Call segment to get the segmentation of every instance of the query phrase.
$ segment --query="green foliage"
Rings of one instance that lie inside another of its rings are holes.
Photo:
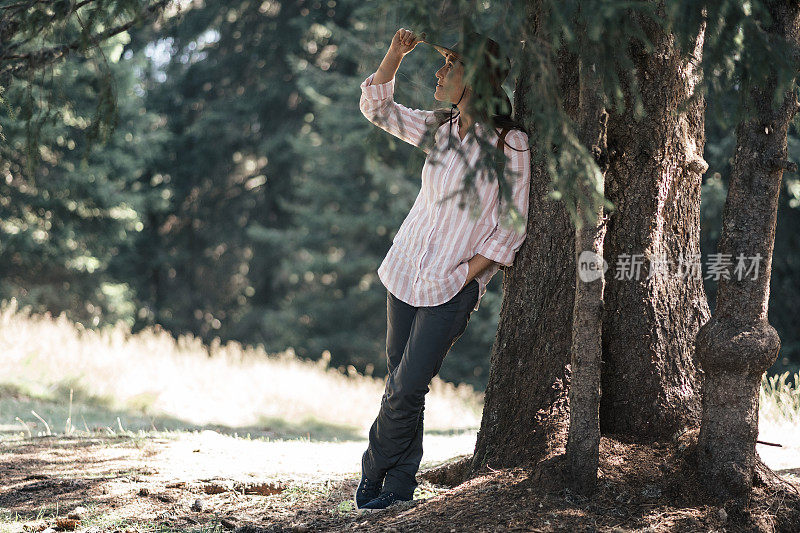
[[[6,142],[0,143],[0,282],[0,296],[15,297],[24,305],[31,304],[36,311],[70,312],[72,318],[91,324],[122,319],[133,322],[135,307],[131,304],[130,281],[115,274],[115,261],[143,227],[139,213],[142,197],[135,185],[151,152],[150,144],[159,142],[163,136],[155,128],[155,117],[143,109],[141,100],[135,97],[137,82],[133,70],[136,60],[108,64],[120,96],[118,112],[122,125],[103,147],[90,143],[90,131],[98,91],[96,63],[78,56],[74,56],[30,80],[12,82],[6,93],[12,118],[3,122]],[[30,143],[39,163],[30,166]],[[104,45],[110,49],[116,44],[113,39]]]
[[[322,23],[330,19],[345,21],[346,9],[310,10],[299,4],[242,1],[228,4],[212,3],[186,10],[181,19],[156,33],[135,35],[130,49],[142,49],[151,57],[152,67],[147,74],[147,107],[162,115],[169,138],[162,155],[146,172],[169,199],[168,204],[146,207],[144,232],[135,247],[136,264],[132,263],[130,275],[137,278],[138,296],[145,310],[140,326],[157,322],[176,332],[190,331],[208,340],[214,337],[264,343],[270,349],[284,349],[288,330],[297,330],[298,313],[284,308],[296,265],[289,259],[297,252],[294,231],[303,231],[292,206],[308,166],[304,153],[296,147],[296,137],[308,127],[313,88],[300,80],[295,71],[325,60],[329,52],[318,45]]]
[[[36,94],[36,88],[45,85],[45,78],[56,71],[58,62],[72,54],[94,61],[90,69],[94,76],[93,100],[95,111],[85,133],[86,151],[98,140],[105,141],[117,125],[117,99],[109,60],[101,45],[110,40],[126,36],[125,31],[137,24],[160,13],[170,0],[147,1],[137,0],[86,0],[79,2],[64,0],[49,2],[25,0],[0,3],[0,90],[14,85],[28,87],[17,117],[10,106],[4,106],[10,120],[18,120],[25,125],[25,169],[30,175],[41,160],[37,149],[42,129],[53,123],[55,109],[64,103],[60,92],[52,90],[44,94]]]
[[[769,22],[762,3],[729,0],[705,6],[687,1],[662,3],[601,0],[544,2],[542,19],[530,20],[527,2],[358,2],[354,0],[284,2],[279,0],[194,3],[154,24],[136,25],[141,16],[154,17],[167,2],[116,0],[38,2],[0,1],[0,297],[15,296],[39,310],[64,311],[91,324],[123,318],[139,328],[156,323],[175,333],[191,332],[208,341],[215,337],[262,343],[272,352],[291,346],[303,357],[317,358],[327,350],[335,366],[353,365],[360,371],[384,373],[386,291],[375,272],[418,191],[422,152],[382,132],[363,118],[358,109],[359,83],[378,66],[397,27],[426,32],[429,41],[450,46],[474,30],[498,40],[513,66],[504,88],[511,94],[520,75],[530,86],[523,104],[533,153],[551,174],[551,195],[565,200],[575,219],[578,194],[588,189],[587,207],[600,198],[601,182],[596,161],[579,139],[577,125],[566,112],[556,70],[559,50],[574,54],[583,65],[593,65],[607,106],[617,112],[630,108],[640,117],[649,109],[640,94],[637,60],[654,50],[657,30],[672,31],[679,49],[689,58],[703,20],[707,22],[700,68],[705,74],[694,95],[708,101],[706,157],[710,166],[703,184],[702,252],[715,250],[735,139],[731,127],[747,116],[749,89],[776,75],[775,98],[791,89],[797,51],[765,37]],[[769,318],[783,338],[782,357],[800,359],[796,277],[800,247],[794,228],[800,211],[800,183],[787,172],[778,216]],[[442,368],[441,377],[485,386],[500,306],[502,276],[497,276]],[[422,45],[406,57],[397,75],[396,100],[414,108],[442,108],[432,96],[441,55]],[[463,193],[483,168],[508,192],[492,158],[477,162]],[[467,80],[477,88],[487,84],[481,69],[467,68]],[[474,64],[482,43],[469,42],[466,62]],[[790,159],[797,160],[799,143],[791,131]],[[487,96],[477,106],[487,112],[497,103]]]
[[[659,32],[671,32],[685,60],[702,56],[697,68],[705,73],[687,106],[696,98],[721,99],[733,91],[738,97],[730,107],[717,108],[709,119],[725,128],[753,115],[749,104],[751,87],[762,86],[770,79],[775,79],[774,106],[781,102],[786,91],[794,90],[800,55],[793,45],[769,37],[766,32],[772,22],[763,2],[734,0],[707,3],[688,1],[673,2],[590,0],[491,3],[462,0],[445,5],[422,2],[404,2],[397,10],[416,32],[425,32],[431,42],[446,43],[460,41],[462,36],[477,30],[499,42],[512,61],[512,77],[526,74],[531,87],[524,102],[528,124],[535,126],[531,144],[549,172],[553,183],[552,197],[564,199],[574,221],[579,217],[574,207],[582,193],[578,182],[584,182],[591,197],[584,199],[584,205],[590,206],[602,201],[597,165],[592,156],[578,140],[577,125],[566,113],[558,85],[557,58],[560,53],[571,53],[583,64],[592,66],[601,86],[601,92],[609,111],[620,112],[631,105],[639,117],[646,113],[637,72],[637,55],[653,53],[659,44],[654,41]],[[466,64],[478,64],[481,43],[469,43]],[[468,83],[479,86],[483,83],[480,70],[467,68]],[[541,6],[535,22],[528,15],[528,6]],[[697,37],[703,23],[706,27],[701,51],[697,45]],[[519,69],[522,62],[532,65],[528,73]],[[533,34],[537,22],[542,29],[541,34]],[[491,102],[479,102],[478,107],[489,107]]]

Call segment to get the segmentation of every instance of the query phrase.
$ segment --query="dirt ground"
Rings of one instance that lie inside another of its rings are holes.
[[[452,488],[429,483],[432,472],[419,473],[420,485],[415,500],[373,513],[353,509],[352,495],[358,481],[354,474],[324,475],[300,467],[296,476],[265,475],[264,465],[275,451],[260,440],[233,439],[208,431],[136,438],[97,435],[92,437],[43,437],[0,441],[0,532],[42,531],[48,528],[82,531],[218,531],[257,532],[352,531],[389,532],[572,531],[800,531],[800,470],[779,470],[782,480],[758,486],[747,512],[736,514],[718,506],[697,503],[703,492],[693,483],[692,468],[678,444],[647,446],[628,444],[603,438],[598,494],[588,501],[555,486],[538,471],[520,468],[491,471]],[[315,448],[320,455],[308,462],[325,461],[325,449]]]

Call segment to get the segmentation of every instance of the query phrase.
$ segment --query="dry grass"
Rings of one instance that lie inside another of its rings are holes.
[[[59,403],[63,411],[68,405],[70,388],[75,392],[75,401],[100,407],[98,415],[112,411],[121,418],[121,425],[134,424],[136,416],[162,417],[178,426],[195,425],[220,425],[229,428],[249,428],[266,424],[276,429],[309,428],[344,437],[365,434],[377,413],[384,386],[384,380],[358,374],[351,368],[348,376],[328,366],[327,361],[311,362],[298,359],[291,349],[281,354],[268,354],[260,347],[245,347],[236,342],[203,344],[199,339],[186,335],[176,339],[163,330],[149,328],[133,335],[121,322],[115,327],[98,331],[86,329],[63,316],[33,315],[28,308],[19,310],[15,300],[0,305],[0,383],[7,391],[30,398]],[[426,430],[450,431],[477,427],[480,419],[481,396],[467,385],[455,386],[436,377],[426,398]],[[3,404],[0,408],[0,423],[23,428],[11,415],[18,416],[30,424],[38,420],[29,412],[10,413],[11,406]],[[66,417],[53,420],[37,411],[55,433],[55,427],[63,428]],[[118,427],[116,418],[89,421]],[[82,428],[82,421],[72,412],[72,425]]]
[[[780,448],[764,445],[758,445],[757,450],[764,461],[772,468],[779,471],[791,471],[796,479],[800,479],[800,473],[798,461],[800,457],[800,373],[796,373],[792,378],[788,372],[781,374],[763,378],[759,396],[759,439],[763,441],[780,444]]]
[[[760,393],[760,416],[768,425],[773,426],[788,424],[791,429],[797,429],[797,425],[800,418],[800,371],[791,376],[788,371],[782,374],[769,377],[763,376]]]

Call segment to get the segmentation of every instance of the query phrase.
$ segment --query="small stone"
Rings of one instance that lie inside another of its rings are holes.
[[[231,520],[226,518],[222,518],[220,522],[221,524],[225,529],[232,530],[236,529],[236,524],[235,522]]]
[[[724,523],[727,522],[728,515],[724,508],[720,508],[717,512],[717,515],[720,521]]]
[[[77,506],[72,512],[68,513],[67,517],[71,519],[82,520],[85,518],[86,510],[83,506]]]
[[[292,527],[292,533],[307,533],[310,531],[307,525],[306,525],[302,523],[301,524],[297,524]]]
[[[205,506],[204,502],[200,499],[195,499],[191,506],[191,511],[201,512],[204,510]]]

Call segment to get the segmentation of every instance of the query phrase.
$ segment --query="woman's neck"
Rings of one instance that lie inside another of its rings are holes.
[[[463,102],[457,106],[459,111],[459,128],[463,131],[471,127],[474,122],[474,120],[469,113],[467,103]]]

